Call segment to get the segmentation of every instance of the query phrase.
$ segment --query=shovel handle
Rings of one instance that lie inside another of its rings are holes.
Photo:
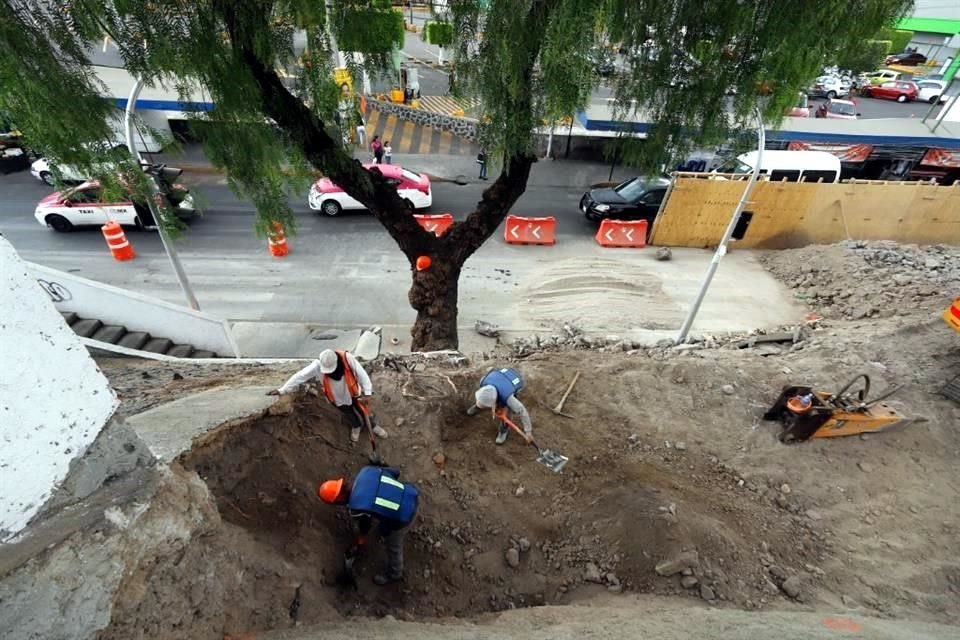
[[[501,411],[496,414],[498,419],[502,420],[506,424],[520,435],[527,442],[536,448],[539,453],[540,449],[536,444],[531,436],[529,435],[508,418],[505,411]]]

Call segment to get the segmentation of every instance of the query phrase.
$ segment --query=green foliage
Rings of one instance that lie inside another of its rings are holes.
[[[854,73],[872,71],[882,66],[885,57],[889,54],[892,43],[888,40],[867,40],[852,50],[840,53],[836,59],[836,65],[842,69],[850,70]]]
[[[887,40],[891,42],[890,53],[900,53],[904,52],[914,36],[914,32],[909,30],[903,30],[887,27],[881,28],[875,38],[879,40]]]
[[[454,36],[453,25],[445,22],[431,22],[426,23],[424,30],[425,39],[428,43],[439,46],[450,46],[454,40]]]
[[[404,39],[404,21],[401,13],[393,9],[391,3],[380,0],[342,0],[334,4],[335,10],[334,30],[340,50],[372,54],[388,54],[394,46],[402,46]]]

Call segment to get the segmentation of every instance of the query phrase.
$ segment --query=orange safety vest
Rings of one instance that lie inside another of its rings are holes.
[[[346,352],[342,350],[336,350],[337,355],[344,368],[344,379],[351,397],[355,398],[359,397],[359,386],[355,375],[346,358]],[[330,383],[329,375],[323,375],[323,388],[326,396],[330,403],[335,403],[334,395]]]

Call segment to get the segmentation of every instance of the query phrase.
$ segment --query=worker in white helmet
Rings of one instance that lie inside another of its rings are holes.
[[[382,427],[374,422],[369,406],[369,399],[373,393],[370,377],[355,357],[345,350],[333,350],[327,349],[320,353],[319,358],[292,376],[278,389],[270,391],[267,395],[279,395],[287,393],[308,382],[318,380],[326,398],[346,416],[351,428],[351,442],[358,442],[365,420],[365,414],[371,419],[373,434],[384,439],[388,434]]]
[[[521,375],[513,368],[499,368],[490,370],[482,379],[478,388],[475,393],[475,403],[467,410],[467,414],[471,416],[476,415],[480,409],[491,409],[496,420],[508,410],[519,418],[525,433],[532,436],[532,422],[528,411],[516,396],[524,388],[524,382]],[[504,444],[509,433],[509,428],[506,423],[501,421],[495,442],[498,446]]]

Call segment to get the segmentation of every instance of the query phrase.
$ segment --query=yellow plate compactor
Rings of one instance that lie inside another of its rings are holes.
[[[775,403],[763,416],[765,420],[779,421],[784,425],[779,439],[786,444],[815,438],[824,438],[846,436],[879,431],[911,422],[913,418],[907,418],[882,401],[894,393],[898,387],[892,388],[874,399],[867,400],[870,389],[870,378],[865,374],[859,374],[837,393],[816,390],[808,386],[786,386]],[[853,390],[860,380],[859,388],[854,394]]]

